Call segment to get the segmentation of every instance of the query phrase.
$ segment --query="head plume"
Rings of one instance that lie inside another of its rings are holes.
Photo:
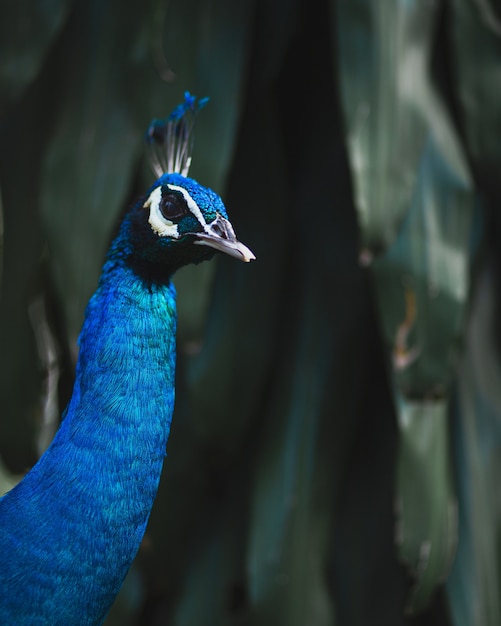
[[[161,120],[153,120],[148,128],[146,139],[149,149],[151,166],[157,177],[167,174],[179,173],[183,176],[187,176],[191,162],[191,157],[194,138],[194,125],[197,112],[207,104],[209,98],[202,98],[198,100],[188,92],[185,92],[183,102],[174,109],[167,119]]]

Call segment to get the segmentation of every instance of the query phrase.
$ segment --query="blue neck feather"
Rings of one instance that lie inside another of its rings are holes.
[[[175,348],[176,315],[174,286],[170,283],[146,285],[126,263],[127,249],[124,236],[125,222],[109,253],[97,291],[89,302],[81,335],[74,391],[61,427],[47,452],[19,485],[0,500],[0,624],[101,624],[118,591],[141,542],[156,493],[164,459],[174,402]]]

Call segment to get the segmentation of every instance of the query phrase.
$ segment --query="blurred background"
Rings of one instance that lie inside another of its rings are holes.
[[[1,0],[0,5],[0,200],[1,218],[0,349],[0,489],[5,491],[33,464],[49,442],[71,392],[77,340],[87,300],[95,288],[108,243],[121,212],[153,183],[142,140],[151,118],[166,116],[187,91],[212,99],[198,118],[191,176],[221,193],[238,236],[259,258],[249,267],[224,257],[177,274],[179,314],[177,401],[164,475],[145,540],[106,625],[235,626],[389,626],[404,625],[499,626],[501,622],[501,383],[499,315],[501,162],[501,8],[494,0],[149,0]]]

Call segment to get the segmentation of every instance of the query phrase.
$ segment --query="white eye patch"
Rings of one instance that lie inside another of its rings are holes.
[[[172,190],[178,192],[182,194],[185,200],[190,211],[200,224],[205,232],[209,232],[208,227],[201,211],[197,204],[190,195],[187,190],[179,186],[168,184],[167,183],[167,187]]]
[[[179,238],[179,233],[177,225],[163,216],[160,209],[160,205],[162,198],[162,188],[158,187],[153,190],[143,206],[150,209],[149,217],[148,221],[153,231],[159,236],[164,237]],[[188,208],[192,214],[198,221],[205,232],[210,232],[209,227],[204,220],[202,212],[196,203],[187,191],[183,188],[177,185],[167,184],[166,186],[173,191],[180,192],[186,202]]]
[[[148,221],[153,231],[158,235],[162,237],[168,236],[174,238],[179,238],[178,226],[171,221],[166,219],[161,213],[160,208],[160,203],[162,198],[161,187],[157,187],[152,192],[142,207],[150,209],[149,217]]]

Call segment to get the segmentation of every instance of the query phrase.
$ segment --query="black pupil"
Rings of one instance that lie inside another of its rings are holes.
[[[188,208],[185,200],[182,195],[174,192],[170,192],[162,195],[162,199],[160,203],[160,211],[163,217],[169,220],[180,218],[188,213]]]

